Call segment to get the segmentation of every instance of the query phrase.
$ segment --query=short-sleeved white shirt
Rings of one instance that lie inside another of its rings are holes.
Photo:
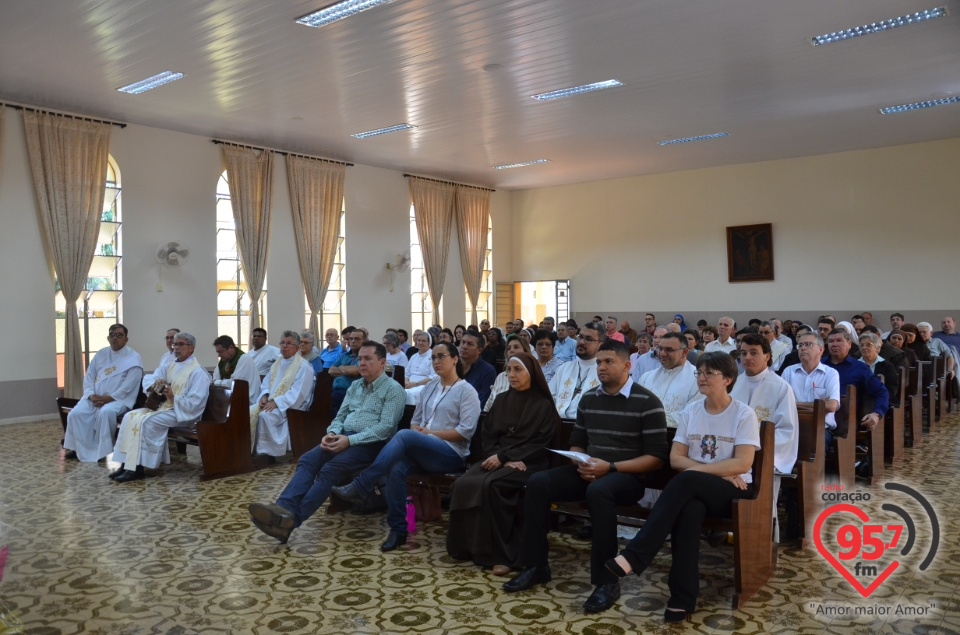
[[[701,463],[712,463],[733,458],[736,445],[752,445],[760,450],[759,424],[754,411],[748,406],[734,399],[724,411],[716,415],[708,413],[705,409],[705,401],[701,400],[690,403],[677,417],[678,424],[673,442],[688,445],[688,458]],[[752,469],[740,476],[747,483],[752,483]]]

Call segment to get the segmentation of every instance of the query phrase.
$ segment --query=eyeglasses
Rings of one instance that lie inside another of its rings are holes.
[[[687,349],[673,348],[661,347],[657,346],[655,350],[659,353],[660,352],[671,354],[676,353],[681,350],[685,350]]]
[[[116,332],[112,332],[108,334],[108,338],[121,338],[125,336],[126,335],[122,332],[118,331]]]
[[[598,339],[583,335],[578,335],[577,338],[578,341],[582,341],[586,343],[593,343],[601,341]]]
[[[809,348],[817,346],[816,342],[799,342],[797,345],[798,348]]]
[[[439,354],[435,355],[432,355],[430,359],[434,362],[439,361],[440,361],[446,358],[451,357],[451,355],[447,354]]]
[[[703,376],[708,377],[716,377],[723,376],[722,372],[718,370],[709,370],[701,371],[696,369],[693,373],[695,377],[699,377]]]

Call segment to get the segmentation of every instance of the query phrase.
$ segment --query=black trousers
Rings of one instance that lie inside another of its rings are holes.
[[[524,498],[524,519],[520,554],[517,564],[522,567],[543,566],[548,563],[549,546],[547,536],[550,526],[550,503],[558,502],[586,501],[593,527],[591,554],[591,584],[598,585],[616,582],[618,578],[605,569],[604,562],[617,554],[617,527],[615,506],[636,503],[644,494],[644,477],[638,474],[614,473],[605,475],[594,481],[588,482],[580,477],[574,464],[539,472],[530,477],[527,482]]]
[[[753,497],[753,486],[749,485],[747,490],[740,490],[730,482],[718,476],[696,471],[683,471],[669,481],[639,533],[634,537],[622,553],[637,574],[641,572],[652,562],[669,534],[672,542],[672,563],[668,580],[671,596],[667,606],[691,612],[695,610],[699,587],[699,549],[702,526],[706,516],[730,517],[732,500]]]

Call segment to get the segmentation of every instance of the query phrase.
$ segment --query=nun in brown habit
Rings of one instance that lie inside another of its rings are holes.
[[[505,575],[514,564],[518,555],[521,534],[518,519],[521,491],[530,475],[548,467],[548,448],[559,425],[559,417],[546,381],[536,360],[529,353],[517,353],[508,360],[505,368],[511,388],[498,397],[482,424],[481,435],[484,459],[456,481],[452,490],[447,541],[448,554],[459,559],[472,559],[476,564],[494,567],[494,574]]]

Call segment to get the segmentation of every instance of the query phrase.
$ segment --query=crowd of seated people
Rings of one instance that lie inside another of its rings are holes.
[[[112,452],[121,466],[109,476],[119,483],[137,480],[169,459],[166,440],[170,428],[191,429],[201,416],[211,383],[230,390],[235,379],[247,380],[251,411],[251,453],[280,457],[291,449],[286,411],[310,407],[317,372],[331,374],[334,417],[320,445],[300,457],[291,480],[274,502],[250,504],[251,519],[258,529],[283,542],[333,494],[362,506],[382,489],[387,508],[388,534],[380,550],[391,552],[407,543],[407,474],[466,472],[452,487],[447,545],[451,557],[469,560],[500,575],[520,570],[503,588],[508,592],[525,590],[552,579],[547,559],[550,503],[583,499],[590,512],[593,529],[590,576],[595,589],[583,606],[588,613],[609,609],[620,596],[620,577],[645,569],[667,535],[688,543],[683,558],[674,557],[666,621],[680,620],[696,608],[697,542],[703,515],[728,515],[732,499],[752,494],[750,469],[762,419],[775,423],[775,471],[789,475],[797,458],[797,410],[820,398],[825,401],[827,446],[838,431],[837,411],[846,385],[858,385],[860,426],[867,431],[879,425],[898,396],[897,369],[941,356],[948,380],[956,383],[960,340],[953,317],[944,318],[938,333],[930,323],[911,324],[895,312],[884,334],[867,311],[843,321],[825,314],[808,325],[798,320],[756,319],[739,329],[731,317],[690,327],[681,313],[661,326],[650,313],[639,331],[614,316],[599,316],[581,326],[572,320],[525,325],[524,320],[418,330],[389,329],[377,340],[364,328],[326,329],[322,350],[313,332],[284,330],[275,347],[267,343],[266,330],[254,330],[251,352],[243,352],[228,335],[212,342],[218,361],[212,376],[195,357],[196,339],[174,328],[167,332],[167,351],[153,372],[144,375],[141,357],[128,347],[124,325],[111,326],[109,346],[96,354],[87,372],[84,397],[68,418],[64,446],[70,458],[94,462]],[[651,508],[651,520],[618,557],[616,550],[614,505],[633,502]],[[570,448],[589,457],[552,470],[548,452],[561,419],[574,422]],[[681,472],[662,493],[644,487],[643,473],[667,465]],[[161,400],[156,407],[131,410],[137,387]],[[479,434],[480,461],[467,466],[473,435]],[[406,403],[415,409],[409,429],[397,430]],[[393,368],[406,367],[403,385],[391,378]],[[675,434],[671,448],[665,441],[668,429]]]

